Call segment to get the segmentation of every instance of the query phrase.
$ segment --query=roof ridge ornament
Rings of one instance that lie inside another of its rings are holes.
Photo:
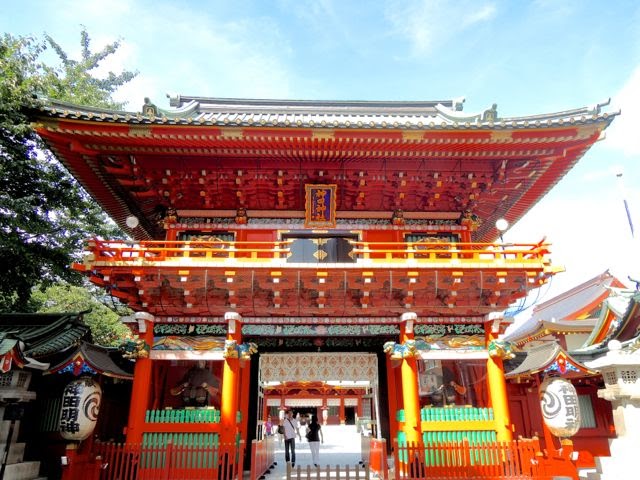
[[[611,97],[610,97],[605,100],[606,101],[599,102],[587,108],[595,114],[600,114],[601,112],[602,107],[610,105],[611,101]]]
[[[467,98],[463,97],[458,97],[453,99],[452,100],[453,110],[458,111],[462,111],[463,109],[463,105]]]
[[[142,114],[153,119],[157,117],[174,119],[179,118],[185,118],[189,117],[195,113],[199,107],[199,103],[195,101],[191,101],[178,108],[172,109],[162,109],[152,102],[149,97],[144,97],[144,104],[142,108]],[[180,103],[176,103],[175,99],[167,94],[167,97],[169,97],[171,106],[180,106]]]
[[[434,107],[438,113],[444,117],[448,120],[454,122],[468,122],[473,123],[481,119],[481,114],[471,114],[464,112],[459,107],[460,104],[454,103],[454,107],[453,109],[441,103],[437,103]]]
[[[151,102],[149,97],[145,97],[144,100],[144,104],[141,111],[143,115],[150,117],[157,117],[158,115],[158,108],[156,105]]]
[[[491,107],[483,112],[482,117],[482,121],[485,122],[494,122],[498,119],[497,104],[493,103]]]

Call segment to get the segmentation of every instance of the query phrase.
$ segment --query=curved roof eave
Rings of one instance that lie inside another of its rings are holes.
[[[198,97],[189,97],[193,103],[208,100],[215,102],[210,104],[192,103],[181,109],[160,109],[154,105],[146,113],[111,110],[85,106],[52,100],[44,103],[39,112],[52,117],[115,123],[172,125],[177,124],[190,125],[260,127],[366,129],[401,130],[439,130],[444,129],[479,130],[528,129],[582,125],[605,121],[609,124],[620,112],[601,112],[600,105],[544,114],[516,117],[485,119],[479,114],[466,114],[456,109],[456,101],[416,102],[346,102],[248,100],[242,105],[238,99],[202,99]]]

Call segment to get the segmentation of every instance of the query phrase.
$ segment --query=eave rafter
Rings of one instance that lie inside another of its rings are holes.
[[[259,210],[303,210],[305,183],[333,183],[338,185],[338,211],[393,211],[400,209],[410,212],[471,211],[483,222],[472,238],[478,241],[492,241],[497,235],[493,225],[500,216],[514,223],[553,186],[592,144],[615,116],[592,109],[580,109],[544,116],[503,119],[465,115],[431,103],[422,105],[360,104],[306,104],[301,107],[306,113],[293,122],[286,115],[202,113],[199,117],[191,117],[94,112],[52,107],[38,119],[37,130],[80,181],[124,229],[126,217],[134,214],[142,223],[135,233],[138,238],[161,238],[164,232],[153,223],[157,208],[234,210],[240,208]],[[369,121],[349,120],[358,109]],[[323,118],[322,108],[339,109]],[[379,107],[385,113],[381,116],[371,115]],[[254,108],[264,109],[267,102],[257,103]],[[267,107],[276,113],[278,105]]]

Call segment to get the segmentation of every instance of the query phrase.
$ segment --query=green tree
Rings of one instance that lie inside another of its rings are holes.
[[[110,71],[105,79],[97,78],[90,73],[100,66],[101,62],[116,52],[121,43],[117,42],[107,45],[99,52],[91,52],[89,35],[84,28],[81,32],[81,57],[79,61],[71,59],[53,38],[45,33],[46,44],[53,49],[62,63],[56,67],[45,66],[45,89],[44,93],[47,97],[82,105],[86,105],[116,109],[122,109],[124,104],[113,101],[112,95],[118,88],[130,81],[136,76],[135,72],[125,71],[118,74]]]
[[[121,107],[110,97],[116,88],[130,80],[135,74],[127,71],[119,75],[110,73],[103,80],[92,77],[91,72],[119,47],[117,42],[106,47],[98,53],[90,53],[89,36],[84,29],[81,33],[82,59],[78,62],[71,60],[55,41],[46,35],[44,41],[7,35],[0,36],[0,155],[0,287],[0,312],[29,311],[29,299],[35,286],[46,287],[60,281],[81,285],[82,277],[70,268],[73,262],[80,260],[83,240],[95,236],[113,238],[122,237],[122,233],[65,169],[44,146],[33,130],[27,112],[38,107],[43,96],[79,103],[86,103],[102,107]],[[52,47],[62,62],[59,66],[46,65],[40,58],[47,47]]]
[[[37,311],[43,313],[74,312],[90,311],[84,315],[84,320],[91,330],[94,343],[105,346],[118,346],[127,335],[131,333],[129,329],[119,321],[119,315],[114,311],[106,306],[97,299],[99,292],[89,289],[67,284],[50,285],[46,290],[35,290],[30,301]]]

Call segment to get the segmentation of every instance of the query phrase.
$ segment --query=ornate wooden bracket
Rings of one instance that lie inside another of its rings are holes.
[[[148,358],[150,349],[149,345],[145,341],[141,339],[136,336],[132,337],[134,338],[128,339],[119,346],[119,350],[123,352],[122,357],[124,358],[131,359]]]
[[[511,343],[499,340],[494,340],[489,343],[488,349],[488,353],[490,357],[495,358],[499,358],[505,360],[513,359],[516,355],[512,352],[512,348]]]
[[[401,360],[407,358],[414,358],[419,355],[415,340],[408,340],[401,344],[393,342],[386,342],[383,347],[384,352],[387,353],[392,360]]]
[[[237,358],[241,360],[249,360],[252,354],[257,353],[258,349],[257,345],[251,342],[239,344],[234,340],[225,340],[225,347],[223,355],[225,359],[228,358]]]

